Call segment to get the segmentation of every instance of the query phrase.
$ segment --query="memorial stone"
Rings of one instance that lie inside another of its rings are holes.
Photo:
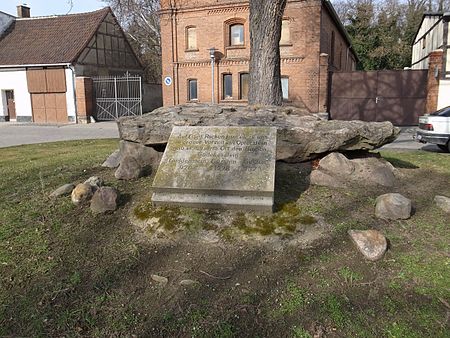
[[[164,154],[154,179],[152,200],[154,205],[176,205],[209,208],[227,208],[262,211],[272,211],[274,199],[274,191],[277,129],[273,127],[176,127],[172,131]]]

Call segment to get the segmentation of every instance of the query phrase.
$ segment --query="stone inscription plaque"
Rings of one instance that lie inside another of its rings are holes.
[[[152,200],[155,205],[162,205],[167,204],[211,208],[229,208],[268,211],[272,211],[274,190],[276,150],[276,128],[272,127],[174,127],[154,180]]]

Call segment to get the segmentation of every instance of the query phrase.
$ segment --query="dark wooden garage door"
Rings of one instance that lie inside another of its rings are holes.
[[[332,73],[332,79],[330,103],[330,115],[332,119],[345,120],[384,121],[390,121],[396,125],[417,125],[419,115],[425,114],[427,89],[427,70],[406,70],[404,71],[381,71]]]

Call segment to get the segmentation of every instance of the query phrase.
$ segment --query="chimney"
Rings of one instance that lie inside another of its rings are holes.
[[[30,18],[30,7],[28,7],[25,5],[18,5],[17,8],[17,17],[20,18]]]

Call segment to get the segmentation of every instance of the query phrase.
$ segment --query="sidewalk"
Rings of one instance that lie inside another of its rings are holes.
[[[436,152],[443,152],[436,145],[430,144],[426,144],[415,141],[412,137],[415,135],[418,128],[416,127],[401,127],[401,133],[395,141],[380,148],[382,150],[388,150],[392,149],[399,150],[422,150]]]
[[[118,130],[116,122],[112,121],[110,122],[102,122],[86,124],[45,125],[40,125],[29,123],[0,123],[0,148],[20,145],[73,140],[92,139],[119,138]]]

